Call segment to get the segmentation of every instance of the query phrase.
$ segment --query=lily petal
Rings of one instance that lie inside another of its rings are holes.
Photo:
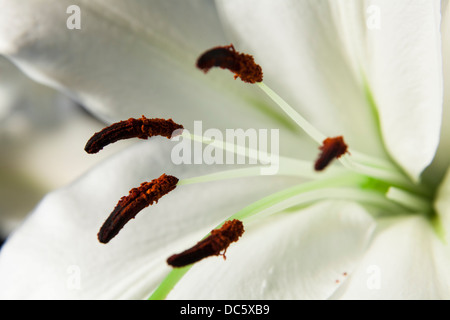
[[[100,227],[121,197],[142,182],[160,176],[163,172],[181,178],[205,174],[219,169],[224,170],[225,166],[174,165],[169,159],[173,145],[169,140],[156,139],[140,142],[104,162],[74,183],[46,196],[30,217],[13,235],[4,246],[0,255],[0,298],[61,299],[89,299],[146,298],[171,269],[164,261],[182,245],[186,246],[206,233],[227,217],[259,198],[294,182],[288,178],[274,177],[259,177],[180,186],[163,198],[157,204],[145,209],[132,221],[107,245],[100,244],[96,236]]]
[[[331,201],[317,204],[302,210],[278,215],[256,225],[249,225],[240,240],[228,248],[226,254],[226,261],[220,258],[206,259],[196,264],[180,281],[169,295],[168,299],[184,299],[191,297],[198,299],[324,299],[330,297],[340,286],[356,266],[370,240],[371,234],[374,228],[374,221],[362,207],[353,203]]]
[[[380,30],[374,30],[368,34],[369,48],[369,62],[367,70],[378,108],[382,133],[386,147],[392,156],[414,180],[417,180],[424,168],[429,165],[434,157],[439,141],[442,117],[443,88],[442,61],[440,24],[440,1],[407,1],[375,1],[371,2],[380,10]]]
[[[418,216],[387,218],[380,222],[372,243],[358,267],[350,277],[340,293],[335,295],[335,298],[352,299],[448,299],[450,295],[450,271],[448,267],[450,260],[450,253],[448,245],[443,244],[434,231],[430,223],[424,217]]]
[[[0,52],[7,55],[30,76],[37,80],[67,93],[105,121],[116,121],[131,117],[138,117],[143,114],[161,118],[171,118],[187,127],[200,118],[209,126],[222,129],[234,126],[246,128],[251,127],[265,127],[269,123],[274,125],[273,114],[264,100],[256,96],[257,89],[230,78],[229,74],[221,72],[206,76],[195,67],[195,61],[202,52],[211,47],[228,43],[223,31],[213,2],[204,0],[184,2],[147,1],[106,1],[64,0],[56,2],[49,0],[31,2],[24,6],[9,0],[2,0],[0,16]],[[67,29],[66,24],[71,15],[66,13],[68,6],[77,5],[80,9],[80,29]]]
[[[450,8],[449,1],[443,1],[441,6],[442,20],[441,26],[442,40],[442,47],[444,90],[443,113],[440,138],[439,146],[432,164],[427,168],[422,177],[429,183],[434,186],[437,186],[441,181],[447,170],[450,165],[450,127],[446,124],[450,123]]]

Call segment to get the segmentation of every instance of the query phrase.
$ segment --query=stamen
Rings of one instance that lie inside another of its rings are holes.
[[[323,145],[319,148],[322,152],[316,162],[314,167],[316,171],[320,171],[324,169],[333,159],[337,159],[347,152],[347,146],[344,141],[342,135],[334,138],[328,138],[323,141]]]
[[[174,131],[178,129],[183,129],[183,126],[176,123],[171,119],[166,120],[157,118],[151,119],[147,119],[144,115],[142,118],[138,119],[131,118],[127,120],[118,122],[111,125],[96,133],[90,138],[85,147],[85,151],[91,154],[99,152],[104,147],[119,140],[134,138],[146,139],[153,136],[163,136],[169,139],[171,138]]]
[[[230,70],[235,73],[235,79],[240,77],[242,81],[249,83],[261,82],[263,79],[262,67],[255,63],[253,56],[237,52],[232,44],[227,46],[221,46],[213,48],[207,51],[200,56],[197,61],[197,67],[204,71],[206,73],[213,67],[219,67]]]
[[[243,223],[239,220],[235,219],[234,220],[226,221],[220,229],[212,230],[210,235],[196,244],[195,246],[181,253],[173,255],[167,259],[167,263],[173,267],[183,267],[199,261],[207,257],[215,255],[223,255],[224,259],[226,250],[231,243],[237,241],[244,231]]]
[[[176,177],[164,174],[158,178],[151,181],[142,183],[139,188],[133,188],[126,197],[122,197],[111,214],[102,226],[98,234],[98,238],[101,243],[107,243],[116,236],[126,223],[137,215],[142,210],[155,202],[157,203],[160,198],[174,189],[179,181]]]
[[[283,99],[274,91],[262,82],[257,84],[259,88],[273,100],[290,118],[314,140],[319,144],[327,137],[310,123],[299,113]]]

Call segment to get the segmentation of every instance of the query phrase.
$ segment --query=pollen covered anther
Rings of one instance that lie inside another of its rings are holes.
[[[231,243],[237,241],[244,232],[244,228],[243,223],[239,220],[235,219],[233,220],[227,221],[218,229],[212,230],[209,236],[199,242],[194,246],[178,254],[173,255],[167,259],[167,263],[173,267],[183,267],[199,261],[207,257],[215,255],[223,255],[224,259],[226,250]]]
[[[146,139],[153,136],[163,136],[169,139],[171,138],[173,133],[178,129],[183,129],[183,126],[176,123],[171,119],[166,120],[157,118],[149,119],[144,116],[138,119],[133,118],[115,123],[107,127],[96,133],[90,138],[85,147],[85,151],[91,154],[96,153],[103,149],[106,146],[119,140],[134,138]]]
[[[122,197],[113,211],[102,226],[98,234],[98,238],[101,243],[107,243],[116,236],[126,223],[137,215],[140,211],[157,201],[163,196],[175,189],[179,179],[173,176],[163,174],[158,178],[151,181],[142,183],[139,187],[131,189],[128,196]]]
[[[344,141],[342,136],[332,138],[328,138],[324,140],[322,145],[319,149],[322,151],[319,157],[316,161],[314,167],[316,171],[320,171],[326,168],[333,159],[337,159],[347,152],[348,147]]]
[[[232,44],[227,46],[221,46],[213,48],[207,51],[200,56],[197,61],[197,67],[206,73],[213,67],[219,67],[230,70],[231,72],[235,73],[235,79],[239,77],[243,81],[249,83],[262,82],[263,78],[263,74],[262,69],[259,65],[255,63],[253,56],[246,54],[237,52]]]

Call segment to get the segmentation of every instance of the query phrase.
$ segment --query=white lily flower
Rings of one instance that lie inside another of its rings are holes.
[[[449,1],[215,1],[118,1],[31,1],[24,5],[14,0],[1,0],[0,5],[0,51],[34,79],[66,93],[109,122],[142,115],[172,119],[190,129],[195,120],[202,120],[204,128],[280,128],[280,170],[276,176],[259,176],[252,168],[236,171],[236,166],[175,164],[170,161],[174,143],[160,137],[137,143],[93,168],[75,182],[46,196],[28,219],[6,243],[0,254],[0,298],[132,298],[253,299],[450,298],[450,193],[448,138],[449,91],[444,89],[449,76]],[[96,233],[117,200],[142,182],[159,177],[163,172],[178,177],[181,183],[155,205],[142,211],[107,245],[98,243]],[[226,250],[226,260],[212,256],[186,268],[172,270],[166,263],[167,257],[191,246],[226,219],[242,218],[246,233]],[[207,49],[232,42],[238,50],[251,53],[264,70],[264,83],[250,85],[230,79],[230,73],[217,69],[205,75],[195,67],[196,58]],[[343,135],[351,150],[324,172],[314,172],[313,168],[322,137]],[[67,29],[68,7],[75,4],[80,8],[80,29]]]

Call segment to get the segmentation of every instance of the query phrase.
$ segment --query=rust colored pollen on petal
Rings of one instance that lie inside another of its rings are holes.
[[[320,171],[326,168],[333,159],[337,159],[347,152],[347,146],[342,136],[332,138],[328,138],[323,141],[323,145],[319,149],[322,151],[319,157],[316,161],[314,167],[316,171]]]
[[[197,67],[206,73],[213,67],[219,67],[230,70],[235,73],[235,78],[240,77],[242,81],[249,83],[262,82],[263,78],[263,74],[262,69],[259,65],[255,63],[253,56],[246,54],[237,52],[232,44],[227,46],[221,46],[213,48],[207,51],[200,56],[197,61]]]
[[[102,226],[98,234],[98,238],[101,243],[107,243],[116,236],[126,223],[133,218],[143,209],[152,204],[171,191],[175,188],[179,180],[173,176],[163,174],[158,178],[151,181],[142,183],[138,188],[134,188],[130,190],[129,195],[121,198],[113,211]]]
[[[173,267],[182,267],[199,261],[210,256],[222,254],[225,260],[225,254],[226,250],[231,243],[237,241],[244,232],[244,228],[243,224],[240,220],[234,219],[224,223],[222,227],[218,229],[212,230],[210,235],[196,244],[193,248],[188,249],[181,253],[173,255],[166,260],[168,264]]]
[[[138,119],[133,118],[115,123],[94,134],[87,143],[85,147],[85,151],[91,154],[96,153],[103,149],[106,146],[119,140],[134,138],[146,139],[153,136],[163,136],[169,139],[171,138],[173,133],[178,129],[183,129],[183,126],[176,123],[171,119],[166,120],[156,118],[152,119],[148,119],[144,116]]]

